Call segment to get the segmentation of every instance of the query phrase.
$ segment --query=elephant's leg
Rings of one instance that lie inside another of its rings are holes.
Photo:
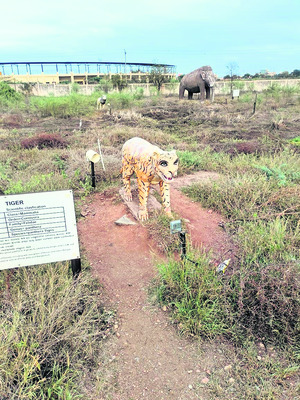
[[[188,92],[188,98],[190,101],[193,97],[193,92],[189,91]]]
[[[200,96],[200,100],[203,101],[205,100],[205,96],[206,92],[205,83],[203,79],[201,77],[200,79],[199,86]]]
[[[210,89],[208,86],[206,89],[206,99],[210,99]]]
[[[180,85],[179,90],[179,99],[185,98],[184,97],[185,87]]]

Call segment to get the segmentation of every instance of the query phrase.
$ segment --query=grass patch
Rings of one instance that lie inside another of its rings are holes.
[[[211,398],[221,398],[226,400],[255,399],[259,400],[287,398],[290,399],[297,399],[298,390],[296,381],[299,370],[299,366],[294,362],[292,362],[280,352],[277,352],[273,346],[265,346],[261,341],[255,343],[247,341],[238,353],[226,350],[225,355],[227,363],[211,371],[210,380],[208,387]]]
[[[2,289],[0,293],[0,333],[1,337],[0,350],[0,397],[12,399],[74,399],[85,398],[86,393],[93,390],[89,385],[89,379],[94,380],[99,372],[99,360],[101,356],[101,343],[108,333],[112,325],[114,317],[113,312],[106,310],[102,304],[100,288],[89,273],[83,272],[75,282],[68,272],[69,268],[68,263],[59,263],[43,266],[19,269],[10,271],[2,271],[0,277]],[[4,283],[9,279],[10,286]]]
[[[160,278],[157,284],[156,295],[159,301],[170,309],[180,331],[190,334],[209,338],[226,333],[229,329],[220,304],[222,301],[222,280],[211,267],[209,257],[205,253],[200,254],[191,254],[187,257],[197,261],[197,265],[188,261],[178,261],[172,260],[167,263],[158,264]]]
[[[287,160],[288,152],[278,154],[276,164],[276,156],[263,157],[258,161],[266,163],[270,166],[277,165],[286,157],[286,163],[279,168],[259,168],[256,172],[250,164],[247,169],[247,174],[229,173],[218,180],[195,185],[183,190],[195,200],[201,202],[205,207],[212,208],[222,213],[228,219],[227,228],[238,246],[237,259],[224,284],[222,295],[223,301],[219,303],[227,305],[222,311],[228,318],[227,323],[232,325],[231,333],[235,334],[238,341],[247,335],[255,337],[264,337],[282,344],[293,344],[299,328],[299,321],[300,311],[298,293],[300,289],[298,260],[299,254],[299,217],[300,207],[299,200],[300,196],[297,167],[299,161],[295,155],[291,155],[289,164]]]

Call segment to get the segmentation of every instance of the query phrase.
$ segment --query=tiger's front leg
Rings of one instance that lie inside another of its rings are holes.
[[[122,164],[123,164],[122,169],[122,178],[124,186],[125,191],[124,193],[124,197],[126,201],[132,201],[131,187],[130,182],[131,176],[133,175],[134,171],[134,169],[132,165],[125,160],[127,159],[123,159]]]
[[[167,183],[163,181],[160,181],[159,183],[162,200],[162,203],[164,210],[168,217],[172,218],[173,217],[171,212],[170,201],[170,185]]]
[[[140,178],[137,179],[138,185],[139,207],[139,218],[142,222],[148,219],[148,215],[147,204],[149,194],[150,186],[150,182],[141,180]]]

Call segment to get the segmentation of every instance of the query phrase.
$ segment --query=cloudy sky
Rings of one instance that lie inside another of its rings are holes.
[[[0,62],[43,61],[108,61],[125,62],[125,53],[127,62],[175,64],[177,73],[187,73],[204,65],[211,65],[215,73],[220,76],[227,75],[230,65],[234,65],[237,74],[254,73],[265,69],[276,72],[300,70],[300,0],[138,0],[53,0],[45,2],[38,0],[15,0],[2,2],[0,9]]]

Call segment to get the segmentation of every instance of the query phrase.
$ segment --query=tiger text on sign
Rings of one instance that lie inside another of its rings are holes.
[[[72,191],[66,189],[65,191],[45,192],[4,196],[0,196],[0,270],[33,265],[69,260],[80,258],[73,195]]]

